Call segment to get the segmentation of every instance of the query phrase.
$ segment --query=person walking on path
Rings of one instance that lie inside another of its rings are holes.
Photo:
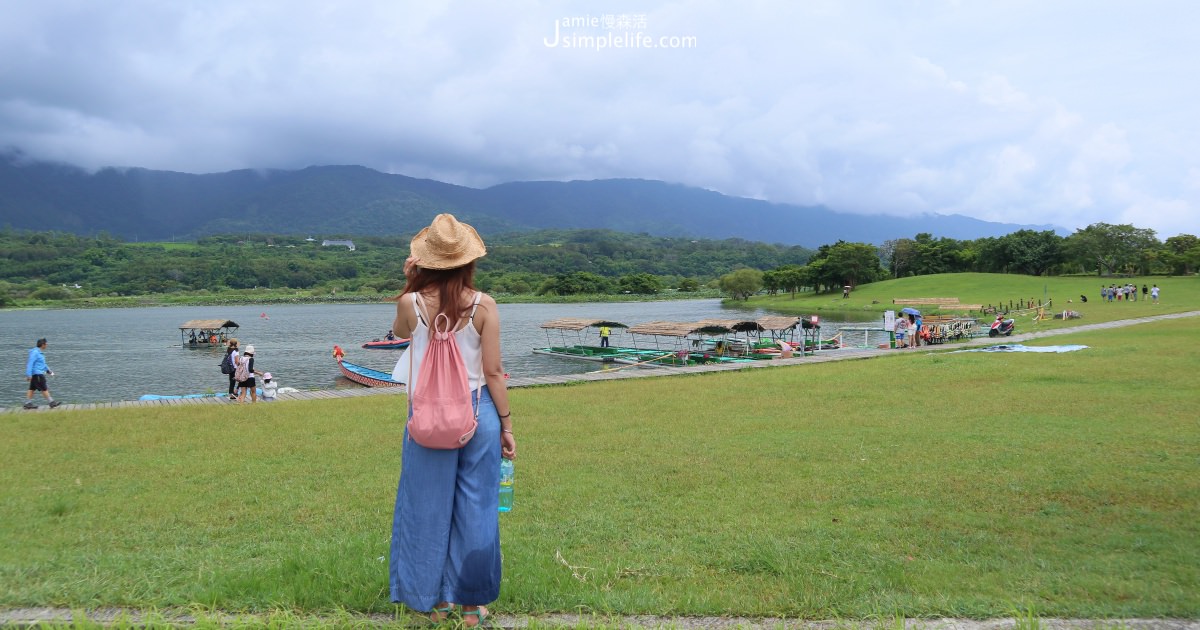
[[[498,508],[501,457],[515,459],[516,447],[501,357],[500,324],[495,299],[474,289],[475,261],[487,253],[483,242],[475,230],[449,214],[440,214],[411,241],[411,255],[404,263],[405,289],[398,299],[393,328],[398,336],[411,338],[408,359],[400,359],[393,377],[414,390],[425,350],[429,348],[432,322],[444,315],[448,319],[469,376],[473,404],[477,405],[478,425],[473,437],[461,448],[444,450],[425,448],[409,438],[406,424],[391,538],[389,570],[390,600],[418,611],[426,611],[433,622],[444,622],[457,606],[465,627],[489,626],[487,605],[499,597],[501,570]]]
[[[49,369],[44,356],[44,351],[47,346],[46,338],[40,338],[29,352],[25,374],[29,385],[26,393],[27,401],[24,405],[24,409],[35,409],[39,406],[33,400],[34,391],[40,391],[48,402],[50,408],[55,408],[62,403],[53,399],[48,387],[47,376],[53,376],[54,372]]]

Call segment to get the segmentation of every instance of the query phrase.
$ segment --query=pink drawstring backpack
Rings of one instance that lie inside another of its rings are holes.
[[[416,383],[409,391],[411,414],[408,424],[409,437],[425,448],[445,450],[461,448],[474,436],[477,427],[478,409],[482,386],[476,392],[476,399],[473,407],[468,374],[448,317],[440,312],[432,323],[430,339]],[[412,348],[410,348],[410,376],[413,368]]]

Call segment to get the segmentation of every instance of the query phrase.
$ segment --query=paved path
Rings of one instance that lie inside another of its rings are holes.
[[[744,363],[679,367],[646,368],[630,366],[580,374],[512,378],[507,382],[510,388],[622,379],[659,377],[695,373],[755,369],[869,358],[912,351],[885,349],[844,349],[822,351],[801,357]],[[1114,321],[1018,334],[1004,339],[978,338],[950,344],[925,347],[929,350],[958,349],[1007,343],[1017,343],[1078,332],[1116,328],[1166,320],[1200,316],[1200,311],[1185,312]],[[108,402],[80,404],[63,404],[53,411],[43,404],[36,412],[129,407],[234,404],[223,396],[216,397]],[[303,391],[278,395],[280,400],[306,400],[401,394],[406,390],[403,386],[378,388],[353,388]],[[19,406],[0,409],[0,413],[34,413],[36,410],[24,410]]]

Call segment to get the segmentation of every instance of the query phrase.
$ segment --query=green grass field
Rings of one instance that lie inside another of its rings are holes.
[[[956,273],[893,279],[859,286],[846,300],[842,298],[841,292],[821,294],[799,293],[794,298],[789,294],[756,297],[749,300],[748,305],[804,315],[825,312],[860,313],[863,318],[872,318],[888,309],[900,309],[891,300],[899,298],[958,298],[962,304],[1005,305],[1022,301],[1052,300],[1052,311],[1075,310],[1083,316],[1081,320],[1071,320],[1066,323],[1046,321],[1039,324],[1043,329],[1132,318],[1155,314],[1200,310],[1200,276],[1174,277],[1099,278],[1095,276],[1070,276],[1038,277],[1010,274]],[[1130,281],[1139,287],[1138,301],[1105,303],[1100,300],[1100,286]],[[1160,303],[1156,305],[1141,299],[1140,288],[1143,284],[1150,286],[1156,284],[1162,289]],[[938,310],[931,306],[917,306],[925,313],[956,314],[964,311]],[[1083,304],[1079,295],[1086,295],[1089,301]]]
[[[511,396],[520,448],[514,512],[501,516],[505,578],[497,612],[535,614],[553,611],[618,614],[787,616],[799,618],[996,617],[1027,611],[1056,618],[1200,617],[1200,395],[1196,387],[1200,320],[1191,318],[1059,337],[1040,343],[1083,343],[1091,348],[1070,354],[900,353],[875,359],[691,376],[515,390]],[[212,611],[285,611],[285,616],[397,611],[387,600],[386,555],[399,458],[401,398],[389,396],[234,407],[197,406],[0,415],[0,606],[172,608],[190,606]]]

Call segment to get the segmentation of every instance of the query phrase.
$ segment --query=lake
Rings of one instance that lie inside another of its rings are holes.
[[[310,390],[360,386],[343,379],[331,355],[335,343],[345,349],[347,361],[390,372],[403,351],[360,349],[363,342],[384,337],[396,313],[393,304],[357,304],[185,307],[73,310],[0,310],[0,357],[13,377],[0,396],[0,404],[11,407],[23,402],[27,384],[23,377],[28,351],[39,337],[48,338],[47,364],[57,374],[49,379],[51,393],[66,404],[134,400],[145,394],[173,395],[226,391],[228,379],[219,371],[222,349],[183,347],[178,326],[192,319],[229,319],[241,325],[236,334],[243,348],[250,343],[256,346],[255,369],[272,372],[279,386]],[[600,369],[597,364],[532,354],[532,348],[548,345],[547,332],[539,328],[540,323],[562,317],[604,318],[630,325],[654,320],[693,321],[708,318],[755,318],[767,313],[763,310],[722,306],[719,299],[676,301],[567,304],[500,304],[504,368],[514,377],[580,373]],[[824,336],[829,337],[838,325],[826,320]],[[592,330],[591,342],[598,344],[598,333]],[[621,341],[614,330],[614,346]]]

